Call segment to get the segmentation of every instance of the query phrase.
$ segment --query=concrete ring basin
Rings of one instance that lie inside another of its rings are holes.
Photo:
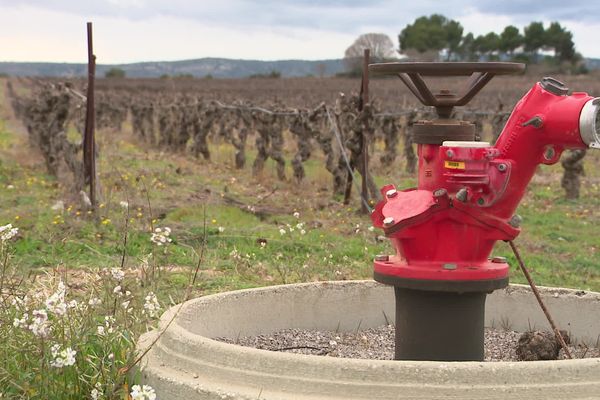
[[[394,320],[394,289],[371,281],[343,281],[277,286],[223,293],[194,299],[168,310],[161,318],[159,330],[147,333],[140,338],[138,348],[141,352],[154,342],[159,332],[172,322],[144,357],[139,368],[143,383],[154,386],[159,399],[307,399],[435,399],[440,398],[473,399],[537,398],[544,399],[600,399],[600,358],[529,362],[445,362],[389,361],[339,358],[266,351],[224,343],[211,339],[219,337],[235,338],[269,333],[288,328],[351,331],[380,326]],[[600,293],[557,288],[540,288],[541,293],[557,324],[570,332],[571,340],[595,344],[600,334]],[[488,296],[486,307],[486,326],[507,326],[518,331],[526,331],[531,328],[548,329],[546,320],[529,288],[521,285],[512,285]]]

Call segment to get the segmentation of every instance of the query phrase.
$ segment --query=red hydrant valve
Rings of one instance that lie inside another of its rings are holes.
[[[371,216],[374,226],[382,229],[395,247],[396,254],[374,261],[374,279],[395,286],[397,300],[396,329],[409,338],[396,338],[396,358],[407,359],[477,360],[483,358],[483,313],[486,293],[507,286],[509,266],[504,259],[489,257],[497,240],[511,241],[519,234],[520,217],[514,214],[538,165],[556,163],[565,149],[600,148],[600,99],[595,99],[585,93],[571,93],[564,84],[552,78],[545,78],[534,86],[517,104],[495,145],[464,139],[472,135],[464,122],[450,120],[452,107],[466,104],[495,74],[516,72],[524,69],[523,64],[501,63],[389,63],[372,65],[370,70],[397,74],[424,104],[436,107],[439,119],[421,122],[413,132],[418,148],[418,188],[400,190],[392,185],[383,186],[384,200],[378,204]],[[420,76],[467,75],[473,74],[470,88],[461,96],[450,96],[447,90],[433,95]],[[434,352],[411,349],[420,346],[431,346],[433,331],[443,331],[446,345]],[[451,344],[446,340],[450,330],[455,339]],[[472,293],[472,298],[465,303],[465,293]],[[471,329],[478,330],[474,337]]]

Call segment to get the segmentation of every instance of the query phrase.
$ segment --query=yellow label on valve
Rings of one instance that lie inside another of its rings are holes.
[[[465,162],[451,161],[446,160],[445,163],[445,168],[452,169],[465,169]]]

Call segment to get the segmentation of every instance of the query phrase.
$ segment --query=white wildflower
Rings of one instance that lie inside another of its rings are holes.
[[[170,227],[160,228],[157,227],[152,234],[151,238],[151,242],[159,246],[167,245],[173,241],[170,237],[171,231]]]
[[[126,209],[129,207],[129,203],[126,201],[120,201],[120,203],[119,204],[121,208]]]
[[[61,280],[58,284],[57,291],[47,298],[45,302],[46,308],[51,313],[58,315],[64,315],[67,310],[67,305],[65,302],[65,297],[66,289],[64,284]]]
[[[100,382],[97,382],[92,390],[90,394],[92,400],[99,400],[103,395],[102,386]]]
[[[102,300],[98,298],[94,297],[95,298],[90,298],[89,302],[88,300],[88,305],[94,307],[101,304],[102,302]]]
[[[29,317],[28,313],[24,313],[24,314],[21,319],[15,317],[13,322],[13,326],[19,328],[26,328],[28,325],[28,321]]]
[[[300,216],[299,212],[294,212],[293,215],[295,218],[299,218]]]
[[[375,228],[374,226],[370,226],[367,228],[369,232],[373,232]]]
[[[68,347],[63,350],[60,350],[60,344],[54,344],[51,348],[51,352],[54,359],[50,363],[50,365],[57,368],[61,368],[67,366],[71,366],[75,364],[75,359],[76,351]]]
[[[156,395],[155,391],[151,386],[147,385],[139,386],[141,385],[133,385],[130,395],[132,400],[156,400]]]
[[[72,349],[68,347],[60,353],[64,357],[66,366],[70,366],[75,364],[75,361],[76,351]]]
[[[301,235],[305,235],[306,233],[307,232],[303,229],[301,229],[300,232]]]
[[[4,226],[0,226],[0,241],[4,242],[9,240],[11,239],[18,234],[18,228],[12,226],[12,224],[8,224]]]
[[[32,313],[33,320],[32,321],[28,328],[33,334],[39,337],[45,337],[49,335],[50,329],[47,313],[43,308],[39,310],[34,310]]]
[[[143,308],[144,308],[143,313],[149,315],[150,317],[154,317],[158,316],[158,314],[161,308],[156,296],[153,292],[149,292],[147,296],[145,298],[145,302]]]
[[[128,300],[121,303],[121,307],[126,310],[128,309],[130,302],[130,300]]]
[[[125,275],[124,271],[120,268],[111,268],[111,277],[117,281],[121,281],[123,280]]]
[[[237,249],[234,246],[234,249],[228,254],[235,260],[241,260],[242,257],[241,256]]]
[[[282,228],[280,228],[279,231],[280,235],[284,235],[286,234],[286,230]]]
[[[118,295],[122,295],[122,287],[119,285],[118,285],[113,289],[113,293]]]
[[[225,228],[221,226],[218,227],[218,232],[221,233],[223,233],[225,230]]]
[[[114,317],[112,316],[105,316],[105,332],[109,334],[112,334],[114,331],[114,325],[116,321]]]
[[[97,335],[101,336],[105,335],[105,327],[101,325],[100,325],[98,326],[97,327]]]
[[[55,358],[49,363],[54,367],[61,368],[65,365],[64,364],[62,357],[60,357],[60,344],[56,343],[58,344],[53,344],[51,348],[50,347],[50,351],[52,354],[52,358]]]

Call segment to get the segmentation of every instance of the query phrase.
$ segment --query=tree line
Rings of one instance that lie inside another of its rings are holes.
[[[546,28],[542,22],[532,22],[523,28],[522,32],[516,27],[512,25],[506,26],[500,34],[493,32],[476,36],[471,33],[464,34],[464,30],[460,23],[437,14],[428,17],[424,16],[417,18],[413,23],[406,26],[399,34],[400,52],[404,53],[413,50],[422,53],[429,51],[437,51],[443,53],[447,60],[455,60],[474,61],[484,59],[488,60],[513,59],[519,52],[519,59],[525,59],[530,62],[539,62],[539,54],[541,50],[548,50],[553,51],[555,60],[559,62],[570,62],[577,61],[578,55],[575,50],[572,33],[558,22],[553,22]]]
[[[369,33],[361,35],[345,52],[345,59],[350,70],[357,66],[355,59],[362,56],[363,48],[370,48],[374,61],[390,60],[397,52],[412,59],[431,61],[435,60],[452,61],[518,61],[532,63],[549,62],[555,65],[569,64],[575,66],[583,57],[576,51],[572,33],[558,22],[551,22],[547,27],[541,22],[532,22],[521,30],[513,25],[506,26],[500,33],[492,32],[476,36],[472,33],[465,33],[463,27],[459,22],[438,14],[416,18],[413,23],[406,25],[398,35],[399,48],[395,48],[389,36],[379,33]]]

